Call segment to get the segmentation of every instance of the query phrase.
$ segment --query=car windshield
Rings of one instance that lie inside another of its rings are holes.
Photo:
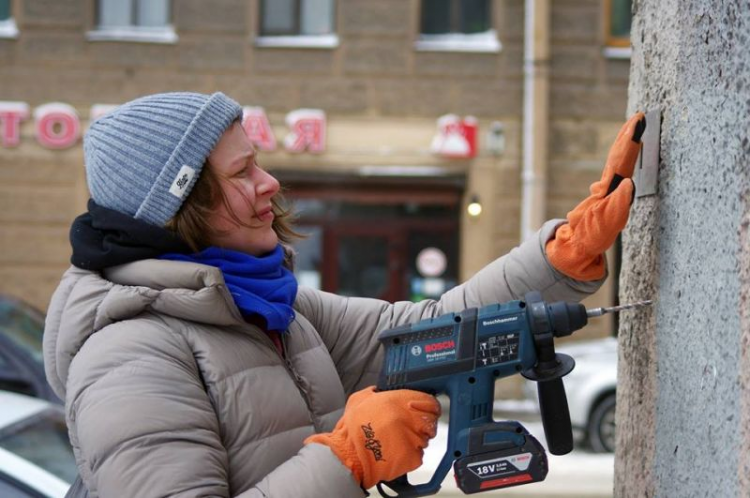
[[[15,343],[28,352],[40,363],[42,362],[42,340],[44,328],[44,315],[37,310],[19,301],[0,297],[0,333],[4,334]]]
[[[71,483],[76,479],[77,471],[73,452],[69,443],[68,434],[62,413],[55,409],[50,408],[0,430],[0,447],[17,455],[37,465],[67,482]]]

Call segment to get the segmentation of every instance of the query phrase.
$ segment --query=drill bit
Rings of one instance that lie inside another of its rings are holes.
[[[643,306],[647,306],[652,304],[652,300],[645,300],[637,302],[610,307],[605,307],[595,308],[587,310],[587,317],[598,317],[608,313],[616,313],[621,311],[635,308]]]

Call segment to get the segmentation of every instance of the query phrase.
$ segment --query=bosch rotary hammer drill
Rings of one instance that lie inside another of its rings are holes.
[[[568,454],[573,448],[571,423],[562,378],[574,368],[575,362],[570,356],[554,353],[554,337],[566,336],[586,325],[590,317],[648,304],[650,300],[616,307],[587,310],[582,304],[562,302],[546,303],[538,292],[529,292],[525,299],[447,314],[410,325],[383,331],[379,337],[385,348],[384,362],[377,386],[379,390],[412,389],[434,394],[447,394],[450,399],[449,426],[446,451],[429,483],[412,485],[406,475],[392,481],[378,484],[381,495],[388,497],[386,486],[403,498],[436,494],[452,463],[458,487],[466,494],[541,481],[545,479],[548,470],[546,453],[540,443],[517,421],[495,422],[492,417],[495,380],[518,373],[538,383],[540,411],[549,451],[555,455]]]

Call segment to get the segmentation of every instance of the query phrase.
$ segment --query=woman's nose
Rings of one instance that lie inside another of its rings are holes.
[[[268,195],[271,196],[275,195],[280,189],[280,184],[278,180],[273,176],[269,173],[261,169],[261,176],[258,181],[257,186],[257,195],[262,196]]]

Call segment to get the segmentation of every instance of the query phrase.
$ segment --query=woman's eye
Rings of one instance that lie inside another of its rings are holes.
[[[247,165],[247,166],[238,171],[235,175],[237,177],[245,177],[249,175],[252,167],[252,165]]]

